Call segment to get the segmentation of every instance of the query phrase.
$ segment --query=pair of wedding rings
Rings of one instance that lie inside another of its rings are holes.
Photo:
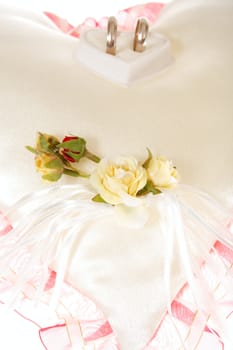
[[[133,50],[136,52],[142,52],[145,50],[146,44],[146,40],[148,35],[149,27],[148,22],[143,18],[139,18],[141,19],[138,19],[134,35],[133,46]],[[117,22],[115,17],[110,17],[108,21],[107,31],[106,48],[106,53],[113,55],[116,55],[116,51],[117,31]]]

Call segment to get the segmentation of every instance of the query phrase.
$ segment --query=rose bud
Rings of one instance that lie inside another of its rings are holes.
[[[83,139],[79,137],[75,136],[65,136],[60,145],[59,143],[60,153],[64,159],[70,162],[77,162],[84,156],[86,149],[86,141]]]
[[[152,181],[153,185],[158,188],[171,188],[175,186],[178,182],[179,178],[179,175],[176,169],[173,165],[172,162],[164,157],[151,157],[151,159],[149,160],[147,169],[148,175],[149,180]]]
[[[50,152],[54,150],[59,143],[59,140],[55,137],[51,135],[48,134],[38,133],[36,143],[36,150],[40,152]]]
[[[50,154],[43,153],[36,155],[35,160],[35,162],[36,170],[41,173],[42,177],[42,179],[53,182],[59,180],[63,173],[64,169],[63,163],[61,159],[56,156],[55,154]]]

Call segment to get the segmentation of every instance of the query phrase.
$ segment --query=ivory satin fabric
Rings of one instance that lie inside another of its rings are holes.
[[[182,182],[200,186],[229,207],[233,204],[232,190],[233,186],[233,140],[232,136],[233,126],[233,44],[231,37],[233,30],[233,2],[229,0],[179,0],[166,6],[153,29],[167,36],[171,41],[175,63],[157,77],[128,88],[111,83],[93,74],[73,59],[73,52],[79,41],[61,33],[42,15],[27,13],[1,6],[0,11],[0,90],[0,139],[2,144],[0,154],[0,206],[5,209],[26,193],[45,187],[34,170],[32,156],[23,147],[28,144],[33,145],[37,130],[59,136],[71,133],[86,137],[90,149],[102,156],[126,154],[135,156],[139,159],[145,158],[147,146],[155,153],[165,155],[175,163],[182,177]],[[113,215],[99,221],[86,230],[81,242],[77,239],[77,246],[67,273],[69,281],[90,297],[102,308],[117,335],[122,350],[141,350],[146,344],[165,312],[166,302],[162,285],[163,275],[162,271],[165,242],[154,219],[142,229],[128,227]],[[171,284],[173,297],[185,281],[178,257],[174,262]],[[78,180],[64,178],[60,183],[73,183]],[[156,212],[149,214],[156,219]]]

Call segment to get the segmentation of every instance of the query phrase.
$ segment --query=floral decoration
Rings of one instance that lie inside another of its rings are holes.
[[[124,198],[128,196],[136,197],[139,191],[143,189],[147,182],[147,174],[146,170],[135,158],[131,157],[118,157],[114,159],[103,159],[99,164],[91,175],[90,179],[92,184],[99,194],[101,198],[105,200],[108,203],[115,205],[124,202]]]
[[[54,136],[44,133],[39,132],[37,138],[35,147],[25,146],[29,151],[35,154],[35,165],[36,169],[41,175],[43,180],[54,182],[58,181],[63,175],[88,178],[97,193],[93,198],[93,201],[108,203],[114,205],[125,203],[130,199],[142,196],[150,193],[159,194],[164,190],[174,187],[178,183],[179,175],[177,169],[173,165],[171,161],[164,157],[155,157],[148,148],[148,156],[146,160],[141,163],[135,158],[131,156],[120,156],[110,159],[104,158],[102,159],[88,150],[86,144],[86,140],[82,137],[70,135],[63,138],[61,142]],[[82,158],[86,158],[97,164],[94,170],[91,174],[84,172],[76,166]]]
[[[155,23],[159,14],[165,5],[162,3],[158,3],[150,2],[152,3],[141,4],[119,11],[116,15],[117,20],[118,24],[119,30],[124,31],[133,31],[138,18],[141,17],[146,18],[151,26]],[[53,13],[47,11],[43,13],[64,33],[73,37],[79,38],[81,33],[86,30],[96,28],[107,29],[108,17],[103,17],[98,20],[89,16],[82,24],[73,24],[69,23],[66,19],[56,15]]]
[[[76,177],[89,177],[89,174],[86,173],[79,170],[71,164],[79,162],[80,159],[85,157],[97,163],[100,161],[100,158],[88,151],[86,147],[86,142],[84,139],[77,136],[65,136],[61,142],[55,137],[51,135],[44,133],[39,132],[37,136],[36,145],[35,147],[27,146],[26,147],[29,151],[35,154],[35,162],[36,170],[41,173],[43,180],[54,182],[59,180],[63,174]]]

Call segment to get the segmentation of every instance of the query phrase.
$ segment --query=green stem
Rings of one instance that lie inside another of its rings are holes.
[[[96,163],[99,163],[101,159],[97,156],[87,150],[85,150],[84,156],[90,160]]]
[[[90,176],[91,175],[84,172],[80,171],[77,172],[79,172],[79,176],[83,178],[89,178]]]
[[[77,177],[89,178],[90,176],[90,175],[71,166],[69,167],[64,168],[64,172],[63,173],[70,176]]]

